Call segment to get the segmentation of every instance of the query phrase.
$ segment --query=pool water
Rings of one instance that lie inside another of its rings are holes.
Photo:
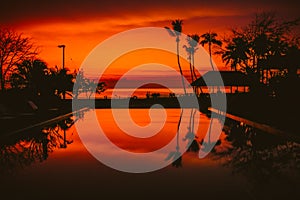
[[[182,109],[166,109],[162,111],[149,111],[149,109],[133,109],[129,111],[132,123],[126,118],[128,112],[124,109],[115,109],[116,113],[109,109],[88,110],[82,114],[65,119],[50,126],[13,136],[1,138],[0,183],[1,196],[11,199],[63,199],[79,199],[84,198],[111,199],[119,197],[126,199],[167,198],[185,199],[189,198],[260,199],[277,199],[287,197],[287,195],[299,195],[299,188],[300,149],[298,143],[273,138],[267,135],[262,137],[257,135],[262,134],[248,127],[239,127],[235,124],[228,124],[222,129],[219,119],[212,119],[197,111],[190,109],[185,109],[180,120]],[[126,154],[120,153],[121,151],[141,155],[154,152],[153,160],[146,160],[144,166],[163,161],[162,167],[145,173],[130,173],[114,169],[106,163],[100,161],[92,152],[97,152],[101,156],[112,159],[118,165],[129,159]],[[97,137],[99,130],[92,122],[95,115],[104,135],[116,148],[112,148]],[[205,151],[205,146],[209,143],[216,143],[213,149],[203,158],[199,158],[199,151]],[[215,133],[208,127],[212,124],[221,130],[221,133]],[[172,152],[179,150],[183,155],[173,159]],[[134,124],[138,125],[136,131],[129,132]],[[157,151],[172,143],[169,148],[159,152]]]

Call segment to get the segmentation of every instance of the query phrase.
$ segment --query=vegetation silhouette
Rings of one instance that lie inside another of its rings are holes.
[[[244,174],[250,182],[259,183],[271,181],[275,177],[285,177],[298,174],[300,165],[299,159],[300,153],[300,144],[296,142],[285,140],[281,138],[258,131],[248,126],[235,123],[232,123],[226,132],[227,136],[227,140],[231,145],[228,146],[220,151],[214,151],[213,158],[222,160],[224,165],[230,168],[234,174],[239,173]],[[291,174],[286,173],[291,171]]]
[[[78,99],[78,96],[81,94],[85,93],[86,96],[89,100],[93,94],[99,94],[105,91],[106,90],[105,86],[106,86],[105,82],[97,82],[86,77],[83,70],[79,70],[77,74],[75,71],[74,75],[75,73],[76,81],[75,79],[76,86],[73,87],[73,97],[74,99]]]
[[[237,104],[246,109],[242,111],[236,109],[239,113],[255,112],[256,118],[274,99],[280,103],[273,104],[284,108],[291,105],[295,106],[295,110],[299,110],[299,77],[298,73],[300,60],[299,37],[294,35],[292,31],[299,23],[299,19],[288,21],[279,20],[274,13],[258,13],[251,23],[243,27],[230,30],[232,35],[222,41],[217,39],[217,33],[211,32],[204,33],[200,36],[196,34],[187,36],[187,45],[182,46],[188,53],[190,75],[192,82],[198,78],[195,71],[194,58],[198,43],[203,46],[208,45],[211,68],[215,70],[212,60],[213,46],[217,46],[220,50],[214,53],[220,55],[224,63],[235,71],[240,71],[246,74],[250,81],[250,93],[255,95],[244,98],[236,94]],[[85,76],[83,71],[71,73],[67,68],[61,69],[57,67],[49,68],[45,62],[36,58],[37,51],[30,39],[10,30],[0,28],[0,79],[1,93],[5,95],[10,91],[4,91],[10,88],[18,93],[25,90],[29,99],[36,98],[47,107],[51,98],[61,99],[64,93],[68,94],[70,98],[77,99],[84,93],[88,99],[95,93],[102,93],[105,89],[105,83],[95,81]],[[282,162],[287,160],[292,163],[292,159],[296,160],[296,166],[299,166],[299,143],[267,137],[250,128],[243,126],[233,126],[227,138],[233,147],[226,152],[215,152],[219,155],[230,155],[229,164],[238,171],[249,171],[256,173],[255,177],[264,178],[279,172],[288,167]],[[38,131],[33,135],[25,136],[20,140],[10,139],[1,144],[1,166],[27,165],[37,160],[42,161],[48,158],[49,153],[56,147],[65,148],[73,141],[67,139],[66,131],[73,125],[74,121],[67,119],[57,124]],[[180,39],[183,21],[178,19],[171,22],[172,28],[165,27],[169,34],[176,38],[177,62],[181,74],[183,89],[186,96],[186,87],[184,82],[183,71],[180,61]],[[177,142],[175,150],[168,155],[166,160],[173,159],[172,165],[176,167],[182,167],[182,158],[179,145],[179,131],[183,110],[181,110],[176,136]],[[187,151],[198,151],[200,147],[195,137],[193,125],[196,111],[191,110],[190,123],[185,139],[192,142]],[[215,119],[211,118],[208,138],[208,142],[200,141],[201,148],[207,151],[211,150],[211,125]],[[279,107],[272,106],[268,115],[273,121],[272,112]],[[255,98],[259,104],[254,107],[249,106]],[[254,167],[261,166],[261,171],[253,172]],[[230,105],[231,112],[233,107],[238,108],[232,101]],[[152,98],[157,98],[160,93],[154,93]],[[73,88],[75,82],[77,87]]]
[[[172,37],[176,37],[176,42],[177,46],[176,51],[177,49],[177,61],[181,76],[182,83],[185,96],[187,94],[186,92],[186,88],[185,84],[184,79],[182,68],[180,62],[179,46],[181,33],[182,32],[182,28],[183,20],[177,19],[173,21],[172,22],[171,24],[173,29],[172,31],[169,27],[165,27],[165,28]]]
[[[41,127],[37,129],[33,129],[26,132],[15,135],[9,136],[4,136],[1,138],[0,149],[0,163],[1,172],[6,173],[14,173],[23,168],[32,164],[36,162],[43,162],[49,157],[49,153],[53,152],[56,148],[66,148],[67,144],[71,144],[73,141],[72,139],[68,139],[67,136],[71,137],[73,133],[66,133],[74,124],[79,118],[70,117],[63,120],[45,127]]]
[[[192,34],[194,35],[188,35],[188,37],[186,39],[188,46],[186,45],[182,46],[184,47],[188,54],[188,58],[190,66],[191,80],[193,82],[197,79],[197,75],[195,69],[194,55],[198,48],[197,48],[200,38],[200,36],[196,34]],[[203,92],[201,86],[200,89],[201,93]],[[195,90],[195,87],[193,87],[193,90]]]
[[[231,30],[231,36],[224,39],[223,43],[226,43],[225,49],[221,48],[215,53],[221,55],[221,56],[226,65],[230,65],[231,69],[236,71],[238,70],[243,72],[251,78],[251,82],[250,91],[256,93],[260,93],[264,95],[268,95],[272,94],[278,96],[285,90],[278,91],[278,85],[287,85],[291,86],[297,82],[297,81],[286,84],[288,77],[299,81],[297,70],[300,62],[299,57],[300,53],[299,44],[299,36],[294,35],[293,33],[294,28],[299,25],[300,19],[286,21],[278,18],[274,12],[263,12],[257,14],[253,20],[246,26],[239,28],[235,28]]]
[[[7,81],[15,66],[16,65],[24,61],[25,60],[34,58],[37,55],[38,51],[36,46],[32,43],[30,38],[18,33],[10,29],[2,28],[0,26],[0,82],[1,92],[5,91]]]
[[[210,60],[211,66],[213,71],[215,70],[214,65],[213,67],[212,56],[212,49],[213,45],[222,46],[222,41],[217,39],[218,34],[214,32],[210,32],[210,31],[206,33],[205,33],[200,36],[200,38],[202,38],[200,42],[201,45],[204,46],[207,44],[208,45]]]

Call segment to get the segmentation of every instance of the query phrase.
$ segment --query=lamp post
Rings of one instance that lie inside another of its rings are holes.
[[[67,47],[63,44],[59,45],[58,44],[58,48],[62,48],[62,69],[66,68],[65,67],[65,47]],[[65,101],[65,91],[63,91],[63,98]]]
[[[62,65],[62,69],[64,69],[65,63],[65,47],[67,46],[63,45],[58,45],[58,48],[62,48],[62,60],[63,58]]]

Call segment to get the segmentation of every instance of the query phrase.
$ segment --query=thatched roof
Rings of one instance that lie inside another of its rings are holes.
[[[195,86],[222,86],[220,85],[229,86],[249,86],[250,82],[248,77],[244,74],[240,72],[236,71],[209,71],[196,80],[190,85]],[[223,84],[222,82],[223,80]]]

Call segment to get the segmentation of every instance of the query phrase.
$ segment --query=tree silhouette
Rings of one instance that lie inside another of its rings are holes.
[[[194,35],[188,35],[187,39],[188,46],[186,45],[183,46],[186,50],[188,54],[189,57],[188,57],[190,64],[190,70],[192,82],[197,79],[197,77],[194,66],[194,55],[197,49],[198,49],[197,46],[200,39],[200,36],[196,34],[192,34]]]
[[[286,65],[288,72],[288,77],[291,79],[296,79],[297,77],[297,71],[300,65],[300,50],[298,46],[294,45],[291,46],[287,48],[285,57],[286,61]]]
[[[28,89],[32,91],[35,94],[43,93],[43,92],[47,86],[47,76],[49,75],[49,71],[47,66],[45,62],[41,60],[37,59],[35,60],[26,60],[21,63],[17,64],[11,76],[10,82],[12,87],[13,88],[24,89]]]
[[[58,148],[65,148],[63,144],[71,144],[73,141],[66,138],[66,131],[74,125],[75,121],[70,117],[59,122],[49,125],[41,130],[36,130],[34,129],[23,133],[19,135],[13,135],[2,138],[0,145],[0,173],[5,172],[3,173],[12,172],[14,170],[28,166],[36,162],[42,162],[48,158],[49,154]]]
[[[288,68],[289,62],[284,58],[288,53],[289,47],[298,46],[297,41],[300,39],[291,35],[293,28],[299,24],[300,19],[285,21],[278,19],[274,13],[268,12],[265,12],[256,14],[255,18],[246,26],[238,29],[238,28],[232,30],[232,37],[226,42],[228,43],[223,53],[222,57],[225,62],[231,64],[232,68],[236,68],[237,65],[242,66],[242,69],[246,72],[256,73],[261,83],[268,83],[268,77],[271,77],[270,68],[279,69]],[[295,60],[295,58],[291,58],[291,60]]]
[[[62,69],[58,69],[57,65],[54,69],[50,69],[51,73],[50,76],[50,84],[51,84],[54,95],[58,96],[61,98],[63,98],[63,94],[67,94],[72,97],[72,93],[74,82],[74,75],[70,73],[69,74],[69,69],[66,68]]]
[[[15,66],[25,60],[33,58],[37,53],[37,49],[36,48],[35,49],[33,44],[28,37],[24,37],[23,35],[16,32],[8,29],[4,29],[0,28],[0,83],[1,91],[5,90],[6,83],[8,79],[10,74]]]
[[[227,45],[224,50],[219,51],[218,54],[222,54],[222,59],[224,63],[225,61],[225,65],[229,65],[230,64],[231,69],[235,71],[237,71],[237,67],[240,66],[240,67],[245,69],[247,65],[246,60],[247,62],[248,56],[247,57],[248,51],[248,42],[242,37],[236,37],[238,38],[233,38]]]
[[[223,158],[225,162],[224,165],[230,167],[233,171],[233,173],[241,173],[247,176],[251,180],[261,182],[265,182],[270,180],[274,180],[274,176],[279,177],[286,177],[286,172],[289,171],[299,172],[299,162],[300,148],[300,144],[296,142],[284,139],[258,131],[250,127],[237,125],[233,125],[227,132],[228,136],[226,140],[230,143],[220,151],[215,151],[213,155],[217,159]]]
[[[106,86],[105,82],[97,82],[86,77],[85,76],[83,70],[81,70],[77,72],[79,73],[75,73],[76,79],[76,83],[73,89],[73,98],[76,99],[77,99],[80,93],[85,93],[87,98],[91,99],[90,98],[94,93],[99,94],[105,91],[106,88],[104,87]]]
[[[217,37],[217,33],[212,32],[208,32],[200,36],[203,39],[200,42],[201,45],[204,46],[207,44],[208,45],[210,60],[211,66],[214,72],[214,67],[212,61],[212,46],[214,45],[221,46],[222,44],[222,42],[215,37]]]
[[[173,30],[172,31],[169,27],[165,27],[168,32],[172,37],[176,37],[177,51],[177,61],[179,69],[181,74],[181,78],[184,91],[185,96],[186,94],[186,90],[184,80],[183,74],[180,62],[179,46],[181,33],[182,31],[182,27],[183,21],[179,19],[175,19],[177,20],[172,21],[171,25]]]

